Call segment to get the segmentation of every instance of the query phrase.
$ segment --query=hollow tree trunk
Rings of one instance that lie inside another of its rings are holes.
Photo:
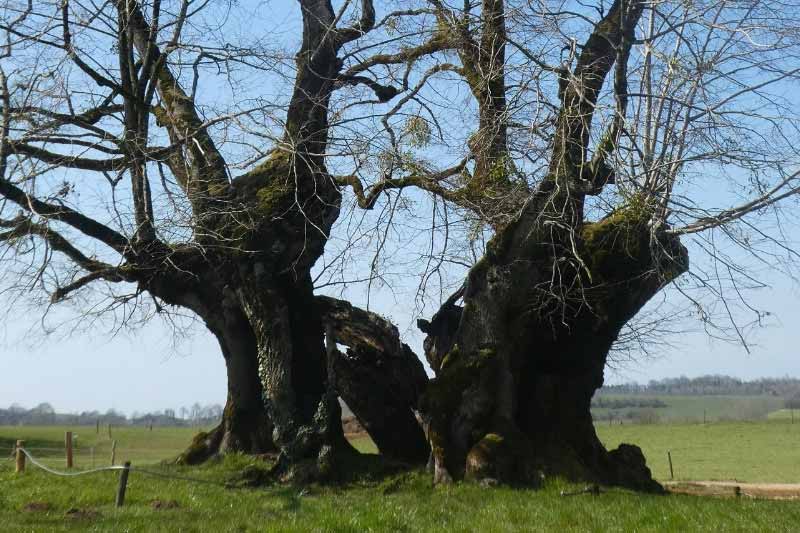
[[[316,304],[335,342],[349,347],[345,355],[337,350],[332,353],[333,380],[337,394],[344,400],[375,443],[383,456],[409,463],[423,464],[428,460],[430,450],[423,431],[415,416],[420,396],[428,381],[423,365],[409,347],[401,342],[397,328],[377,314],[357,308],[346,302],[318,295]]]
[[[470,272],[463,296],[464,307],[451,306],[446,319],[424,324],[429,334],[427,356],[439,371],[420,402],[429,424],[429,435],[434,457],[436,483],[465,478],[492,478],[511,483],[535,484],[542,474],[552,474],[653,491],[661,488],[652,478],[639,448],[627,445],[608,453],[595,434],[590,411],[591,396],[602,384],[606,356],[619,331],[663,285],[688,267],[686,251],[675,237],[652,237],[645,214],[628,208],[597,223],[584,225],[576,235],[577,256],[541,234],[531,233],[523,245],[502,234],[490,246],[488,254]],[[446,325],[456,323],[454,331]]]

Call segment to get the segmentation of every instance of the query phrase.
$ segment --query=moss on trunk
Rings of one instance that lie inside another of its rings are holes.
[[[607,354],[623,326],[668,282],[687,269],[687,255],[677,238],[652,234],[648,225],[649,212],[634,204],[602,220],[582,226],[576,234],[576,245],[570,249],[548,240],[549,233],[530,233],[522,246],[502,233],[482,261],[471,270],[463,304],[454,332],[430,330],[425,346],[441,346],[447,353],[432,356],[442,363],[420,404],[430,425],[429,436],[437,466],[448,470],[441,480],[494,478],[507,483],[537,485],[544,474],[627,486],[641,490],[660,491],[637,448],[623,445],[619,451],[607,452],[595,434],[590,412],[591,395],[601,386]],[[437,343],[437,337],[451,339],[450,344]],[[557,277],[560,285],[547,285]]]

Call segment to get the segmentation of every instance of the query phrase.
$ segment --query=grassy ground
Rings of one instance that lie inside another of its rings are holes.
[[[30,467],[21,477],[14,474],[12,461],[0,460],[0,531],[11,531],[427,531],[796,531],[800,518],[800,503],[742,499],[714,499],[689,496],[647,496],[614,489],[597,496],[560,497],[560,490],[571,487],[558,480],[550,480],[543,490],[486,489],[468,484],[445,488],[431,488],[429,475],[417,471],[378,482],[363,481],[344,487],[228,489],[220,485],[254,463],[246,457],[231,457],[220,463],[197,468],[149,465],[149,469],[206,480],[210,483],[152,477],[136,471],[131,472],[126,506],[118,511],[113,505],[118,473],[106,472],[75,478],[57,478]],[[657,478],[668,478],[665,449],[672,449],[678,478],[800,482],[800,424],[773,422],[676,425],[598,426],[598,432],[607,445],[634,441],[642,446]],[[155,428],[152,433],[144,429],[114,431],[122,449],[126,441],[135,466],[176,455],[187,443],[193,431]],[[13,428],[0,428],[0,447],[10,449],[11,440],[21,437],[32,443],[60,446],[64,428]],[[95,428],[72,428],[82,442],[88,443]],[[370,441],[360,440],[356,446],[369,451]],[[103,444],[103,434],[94,444]]]
[[[116,462],[132,461],[136,464],[153,464],[177,455],[187,447],[192,437],[203,428],[155,428],[151,431],[141,427],[112,427],[110,438],[106,427],[101,427],[99,434],[94,426],[61,427],[57,426],[0,426],[0,457],[5,456],[14,446],[17,439],[26,440],[25,446],[35,457],[44,459],[44,463],[50,466],[63,466],[65,461],[64,446],[65,431],[69,430],[73,432],[75,466],[80,469],[92,467],[92,455],[94,455],[94,466],[101,466],[110,463],[112,443],[116,440]]]
[[[640,446],[655,477],[661,480],[669,480],[667,450],[671,451],[676,480],[734,480],[753,482],[773,482],[800,483],[800,421],[794,424],[787,420],[751,422],[724,422],[705,424],[663,424],[637,425],[631,424],[610,426],[602,424],[597,425],[597,433],[607,447],[615,447],[621,442],[633,443]]]
[[[215,485],[154,478],[131,472],[126,507],[116,510],[112,504],[117,474],[101,474],[75,479],[55,479],[35,470],[20,476],[0,469],[0,517],[4,531],[301,531],[439,531],[443,532],[472,531],[489,532],[534,531],[794,531],[800,521],[800,506],[795,502],[760,501],[745,499],[712,499],[687,496],[646,496],[615,489],[597,496],[560,497],[560,490],[572,488],[555,480],[542,490],[484,489],[475,485],[459,485],[449,488],[431,488],[428,474],[408,473],[379,483],[360,482],[347,487],[319,488],[226,489]],[[221,482],[250,463],[248,459],[233,457],[220,464],[190,470],[172,468],[165,471]]]
[[[361,453],[374,454],[378,452],[378,451],[376,446],[370,437],[365,435],[366,436],[350,437],[349,438],[350,443]]]
[[[671,451],[676,480],[735,480],[751,482],[800,482],[800,415],[793,425],[789,418],[752,422],[718,422],[706,424],[613,424],[598,423],[596,427],[601,440],[610,448],[624,442],[637,444],[642,448],[655,478],[669,480],[667,450]],[[104,429],[97,435],[94,427],[0,427],[0,451],[9,450],[1,455],[7,457],[17,438],[25,439],[27,448],[36,456],[44,458],[47,465],[62,467],[64,463],[63,434],[69,428],[78,436],[75,458],[76,467],[80,469],[92,467],[90,449],[95,448],[95,467],[109,463],[111,442]],[[138,465],[149,465],[178,456],[198,429],[186,428],[154,428],[151,432],[144,428],[113,428],[112,433],[117,442],[117,464],[129,460]],[[376,453],[376,448],[367,436],[350,441],[361,453]]]
[[[790,409],[784,408],[768,413],[768,420],[787,420],[796,423],[800,424],[800,409]]]

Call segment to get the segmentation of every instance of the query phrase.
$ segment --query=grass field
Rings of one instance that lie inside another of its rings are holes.
[[[0,426],[0,450],[12,450],[17,439],[26,440],[25,446],[32,454],[43,459],[45,464],[52,466],[64,464],[64,435],[67,430],[73,431],[75,466],[80,469],[92,467],[92,452],[94,456],[94,465],[99,466],[108,464],[110,460],[112,443],[116,439],[116,463],[120,464],[126,461],[132,461],[138,464],[153,464],[178,455],[188,444],[194,435],[204,428],[155,428],[151,431],[141,427],[112,427],[110,438],[106,427],[102,427],[98,434],[94,426],[63,427],[57,426]]]
[[[118,474],[106,472],[75,478],[57,478],[30,467],[23,476],[14,475],[11,461],[0,461],[0,531],[489,531],[797,531],[800,520],[800,502],[702,498],[693,496],[647,496],[614,489],[597,496],[560,497],[559,492],[569,486],[558,480],[549,480],[543,490],[485,489],[471,484],[432,488],[427,473],[412,472],[381,481],[363,481],[344,487],[229,489],[213,484],[151,477],[132,471],[125,508],[118,510],[112,506]],[[598,426],[600,437],[611,446],[623,441],[641,444],[657,477],[668,477],[665,449],[672,449],[678,478],[737,479],[752,481],[800,481],[800,425],[782,421],[747,423]],[[115,430],[121,451],[127,446],[135,465],[175,456],[190,439],[191,429]],[[184,475],[215,482],[225,482],[253,462],[246,457],[229,457],[225,461],[198,468],[149,466],[163,473]],[[0,427],[0,444],[4,448],[17,438],[48,445],[61,444],[64,428]],[[95,428],[72,428],[87,445]],[[356,446],[369,451],[370,442],[362,439]],[[95,445],[108,438],[101,435]]]
[[[665,403],[668,407],[654,408],[625,408],[614,410],[614,418],[619,418],[629,413],[645,413],[649,415],[654,415],[659,422],[693,422],[702,421],[705,415],[706,421],[749,420],[765,419],[773,412],[782,409],[786,400],[779,397],[763,395],[757,396],[684,396],[662,395],[602,395],[603,400],[639,399],[658,399]],[[596,420],[607,420],[609,415],[609,408],[593,408],[592,413]]]
[[[784,408],[768,413],[768,420],[788,420],[800,424],[800,409],[788,409]]]
[[[598,435],[607,447],[616,447],[621,441],[640,445],[655,477],[661,480],[669,480],[667,450],[671,451],[676,480],[734,480],[750,482],[773,482],[800,483],[800,419],[793,425],[788,419],[770,421],[724,422],[704,424],[639,424],[614,425],[596,424]]]

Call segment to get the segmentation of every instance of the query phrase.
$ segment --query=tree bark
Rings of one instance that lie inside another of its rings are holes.
[[[381,454],[389,458],[413,464],[425,464],[430,452],[424,433],[415,415],[420,397],[429,380],[421,362],[409,347],[401,342],[397,327],[374,313],[357,308],[346,302],[318,295],[317,305],[325,323],[336,342],[349,347],[345,354],[334,349],[332,365],[334,383],[337,394],[345,401],[377,446]]]
[[[263,390],[258,376],[257,345],[252,329],[241,311],[224,304],[218,318],[209,327],[216,335],[226,362],[227,380],[227,399],[221,422],[212,430],[198,434],[190,446],[178,459],[179,464],[199,464],[213,457],[236,452],[256,455],[278,452],[272,438],[273,426],[266,411],[263,399]]]
[[[503,232],[490,245],[488,254],[471,270],[464,292],[464,306],[448,310],[448,322],[428,324],[428,359],[439,363],[439,371],[420,402],[429,426],[429,435],[434,457],[436,482],[464,479],[494,478],[509,483],[536,484],[542,475],[554,474],[653,491],[661,488],[652,478],[639,448],[626,445],[608,453],[595,434],[590,411],[591,396],[602,384],[607,353],[621,329],[661,287],[688,268],[687,252],[676,238],[651,234],[647,213],[628,208],[596,223],[584,225],[575,236],[576,253],[555,243],[547,228],[529,231],[527,239],[516,241]],[[508,232],[519,234],[521,228],[508,227]]]
[[[338,477],[347,457],[357,453],[344,438],[341,421],[341,411],[330,377],[330,363],[324,343],[322,323],[314,304],[313,286],[308,273],[296,280],[292,273],[277,277],[271,276],[256,262],[252,272],[247,274],[238,295],[255,335],[258,351],[258,375],[264,390],[264,399],[269,416],[274,426],[273,436],[280,453],[274,472],[280,480],[299,483],[315,480],[326,480]]]

